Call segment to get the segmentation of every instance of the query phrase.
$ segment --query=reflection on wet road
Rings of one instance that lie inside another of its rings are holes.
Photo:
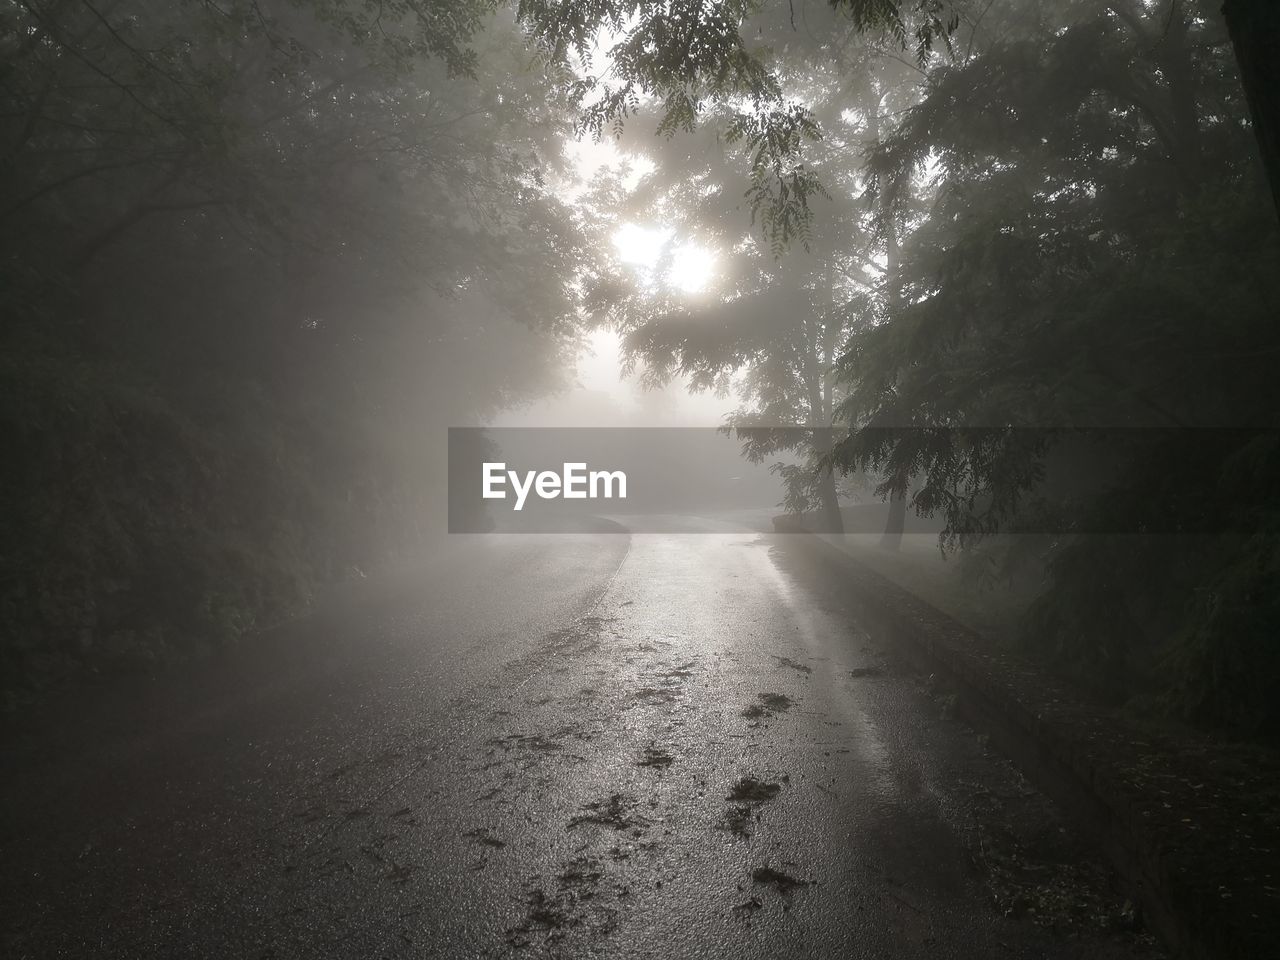
[[[1072,839],[1051,806],[947,711],[947,697],[863,633],[843,607],[841,589],[784,539],[741,531],[697,534],[456,539],[448,557],[381,594],[319,618],[260,657],[309,655],[281,687],[278,662],[231,668],[181,705],[148,708],[132,728],[93,744],[94,772],[71,774],[72,759],[31,764],[25,803],[6,805],[7,903],[6,954],[12,956],[1049,957],[1154,956],[1150,943],[1121,929],[1124,912],[1103,871]]]

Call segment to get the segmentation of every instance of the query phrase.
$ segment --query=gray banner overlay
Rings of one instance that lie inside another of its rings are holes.
[[[939,502],[939,492],[972,497],[980,513],[985,491],[966,487],[971,465],[989,473],[992,463],[1018,474],[1017,510],[992,522],[988,532],[1150,534],[1251,533],[1275,491],[1254,487],[1223,464],[1280,457],[1280,431],[1265,429],[1179,429],[873,428],[851,437],[847,430],[791,428],[726,432],[709,428],[450,428],[449,433],[449,529],[451,533],[512,532],[688,532],[709,527],[689,524],[689,518],[706,518],[777,531],[882,533],[889,511],[882,484],[906,462],[907,533],[936,533],[945,527],[943,512],[919,510],[920,503]],[[861,452],[865,469],[835,476],[840,508],[838,520],[814,503],[799,516],[783,517],[786,486],[774,466],[817,461],[809,455],[834,448],[847,456]],[[1108,510],[1080,506],[1136,471],[1149,483],[1143,501],[1114,502]],[[1162,494],[1161,478],[1179,475],[1177,501]],[[743,453],[751,443],[774,450],[754,464]],[[1187,496],[1186,475],[1203,478],[1193,495]]]

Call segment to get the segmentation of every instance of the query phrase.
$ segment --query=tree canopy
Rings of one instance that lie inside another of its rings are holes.
[[[657,33],[667,6],[635,3],[602,18],[596,4],[523,9],[537,36],[557,54],[587,47],[605,27],[629,52],[574,90],[589,130],[623,121],[698,147],[651,147],[661,172],[638,195],[692,235],[757,214],[756,228],[721,239],[728,277],[715,298],[691,301],[602,287],[601,297],[654,378],[683,373],[699,389],[735,382],[759,402],[747,416],[807,423],[821,407],[788,387],[805,367],[792,332],[828,324],[842,345],[832,358],[809,351],[837,403],[821,419],[845,431],[825,465],[880,477],[880,495],[908,497],[915,510],[945,520],[944,548],[985,551],[996,533],[1051,530],[1016,539],[1005,570],[1027,563],[1028,551],[1047,565],[1047,585],[1025,625],[1027,647],[1110,696],[1154,698],[1187,716],[1241,730],[1273,729],[1278,720],[1267,693],[1280,665],[1273,643],[1274,611],[1258,599],[1275,593],[1276,527],[1252,492],[1274,483],[1274,392],[1276,228],[1230,36],[1218,11],[1194,3],[1029,2],[984,4],[724,7],[697,3],[672,9],[688,33]],[[1042,493],[1062,478],[1063,452],[1079,428],[1090,428],[1111,473],[1050,502]],[[716,45],[685,43],[710,10],[727,17]],[[1103,537],[1085,530],[1163,530],[1160,537]],[[576,24],[568,34],[542,28],[554,17]],[[822,277],[826,257],[843,267]],[[735,156],[741,129],[754,132]]]
[[[1257,494],[1280,480],[1274,378],[1277,229],[1266,173],[1275,174],[1275,101],[1260,47],[1275,30],[1263,0],[1216,5],[1188,0],[846,0],[776,3],[735,0],[232,0],[159,6],[136,0],[19,0],[0,13],[0,263],[11,309],[0,339],[0,431],[11,455],[4,464],[0,614],[7,674],[28,677],[69,662],[144,662],[228,640],[299,605],[320,585],[427,537],[445,470],[426,439],[557,387],[589,327],[609,325],[647,378],[736,393],[750,457],[781,456],[793,509],[836,506],[837,475],[868,475],[881,496],[944,520],[943,548],[986,553],[998,575],[1037,556],[1048,576],[1025,626],[1025,647],[1114,698],[1154,702],[1187,718],[1251,734],[1276,732],[1278,519]],[[627,217],[661,221],[675,240],[716,249],[717,284],[695,294],[639,276],[610,256],[610,235]],[[628,187],[604,177],[579,196],[565,190],[567,140],[594,134],[651,158],[653,170]],[[1089,455],[1072,454],[1080,427],[1093,431]],[[1096,535],[1119,527],[1160,537]]]
[[[65,662],[142,663],[234,637],[303,603],[320,585],[410,546],[444,521],[432,508],[444,484],[444,465],[432,451],[448,425],[470,421],[560,383],[577,339],[573,287],[586,256],[577,215],[545,183],[573,119],[553,75],[512,65],[530,61],[513,17],[489,3],[231,2],[170,5],[24,0],[2,14],[4,178],[0,179],[0,257],[10,309],[0,342],[4,498],[0,609],[7,676],[19,681],[59,671]]]

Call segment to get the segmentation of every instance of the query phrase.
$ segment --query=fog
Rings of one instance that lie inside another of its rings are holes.
[[[1241,957],[1273,952],[1280,667],[1280,341],[1280,25],[1273,0],[520,0],[14,0],[0,3],[0,648],[5,790],[4,953],[9,956]]]

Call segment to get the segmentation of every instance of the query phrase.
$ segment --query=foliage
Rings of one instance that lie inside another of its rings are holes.
[[[785,231],[768,229],[763,238],[752,234],[734,188],[739,182],[770,183],[758,170],[777,151],[759,142],[744,156],[721,131],[750,130],[752,136],[764,136],[768,126],[727,106],[706,107],[707,126],[672,142],[644,138],[652,113],[638,112],[621,142],[623,148],[646,153],[659,165],[630,195],[603,194],[592,201],[608,213],[606,230],[620,219],[663,222],[675,232],[667,247],[671,257],[686,241],[718,249],[714,281],[697,293],[673,289],[616,263],[589,285],[587,304],[596,320],[622,332],[628,371],[640,370],[649,386],[680,378],[693,390],[713,391],[739,400],[739,408],[726,419],[726,430],[743,441],[743,455],[758,462],[786,453],[807,464],[808,475],[795,462],[775,465],[786,484],[788,509],[835,508],[836,490],[829,470],[819,469],[821,456],[830,447],[832,412],[840,397],[832,375],[834,362],[851,330],[885,305],[885,281],[867,261],[877,244],[872,213],[862,194],[869,175],[859,160],[877,136],[882,115],[913,95],[889,83],[902,73],[900,64],[879,62],[850,25],[831,11],[806,12],[805,32],[799,36],[782,9],[772,19],[762,10],[751,23],[765,48],[785,51],[769,61],[785,91],[807,103],[806,122],[823,122],[826,134],[807,151],[806,175],[833,185],[806,200],[818,218],[811,224],[795,220]],[[803,247],[780,257],[783,232],[804,235]],[[749,192],[747,205],[753,215],[769,208]],[[668,264],[664,259],[654,270],[659,276]]]
[[[488,1],[368,4],[351,0],[191,2],[164,7],[126,0],[112,5],[31,2],[8,7],[0,23],[5,178],[0,183],[0,264],[11,312],[0,340],[0,431],[10,453],[0,471],[4,552],[0,559],[0,634],[7,687],[28,690],[64,669],[146,663],[221,643],[297,608],[324,585],[417,544],[444,524],[426,509],[444,486],[443,430],[553,386],[575,341],[574,288],[586,254],[576,216],[543,182],[571,117],[550,76],[510,68],[522,56],[523,36]]]
[[[1046,591],[1028,621],[1027,647],[1110,696],[1160,699],[1181,715],[1247,733],[1275,729],[1274,711],[1260,696],[1235,697],[1280,680],[1257,638],[1276,631],[1267,604],[1248,604],[1268,582],[1272,523],[1230,492],[1242,471],[1254,487],[1275,483],[1270,460],[1245,457],[1266,434],[1215,432],[1212,427],[1274,427],[1275,225],[1254,158],[1244,99],[1222,19],[1208,4],[1022,0],[981,4],[835,0],[845,26],[811,28],[807,4],[742,7],[692,1],[686,4],[524,6],[522,21],[557,53],[588,50],[605,27],[628,44],[614,74],[594,73],[576,91],[598,131],[660,105],[659,134],[697,137],[699,120],[747,148],[745,170],[700,168],[679,148],[657,150],[672,195],[653,206],[697,236],[728,215],[724,186],[738,178],[774,256],[798,245],[776,269],[730,267],[727,289],[713,302],[680,303],[605,281],[594,292],[654,380],[682,374],[697,388],[739,388],[754,401],[740,416],[806,422],[820,406],[803,398],[803,327],[830,323],[843,345],[838,381],[827,387],[851,433],[824,462],[881,476],[880,495],[909,495],[917,510],[945,518],[944,549],[972,550],[1000,531],[1045,529]],[[1072,446],[1079,427],[1110,429],[1086,457]],[[721,249],[752,265],[753,246],[721,230]],[[687,41],[710,13],[725,13],[705,48]],[[916,73],[883,74],[898,49],[914,52]],[[814,246],[829,207],[842,239]],[[794,505],[805,503],[806,471],[790,466]],[[1173,532],[1126,539],[1089,532],[1118,529]],[[680,28],[670,35],[650,28],[670,10]],[[878,282],[865,275],[878,252],[887,260]],[[569,35],[547,30],[557,17],[574,25]],[[812,269],[839,262],[844,279]],[[1124,429],[1174,427],[1139,438]],[[860,216],[847,214],[851,199],[866,201]],[[790,309],[768,305],[789,289]],[[762,69],[738,69],[750,56]]]
[[[517,14],[538,46],[553,64],[579,63],[585,73],[573,84],[572,97],[581,110],[580,128],[599,138],[606,129],[621,136],[624,122],[638,114],[649,100],[661,105],[657,131],[664,136],[693,129],[709,103],[731,114],[720,123],[728,141],[742,144],[752,157],[748,196],[769,240],[782,246],[796,239],[803,243],[812,217],[810,201],[822,188],[800,155],[805,145],[820,136],[809,107],[786,96],[763,45],[749,43],[742,29],[757,7],[754,0],[602,0],[520,0]],[[606,44],[607,68],[596,73],[597,45]]]
[[[1204,725],[1275,737],[1277,516],[1265,505],[1276,484],[1276,233],[1227,36],[1213,5],[1175,2],[864,0],[769,5],[743,0],[524,0],[508,12],[491,0],[235,0],[154,5],[24,0],[0,13],[0,265],[13,318],[0,336],[0,433],[15,453],[0,469],[6,551],[0,559],[0,618],[7,676],[28,677],[51,663],[153,658],[186,646],[219,643],[301,602],[317,584],[407,545],[422,532],[424,496],[444,475],[416,438],[546,389],[575,343],[579,295],[595,321],[623,331],[628,356],[655,383],[682,375],[696,388],[737,392],[748,455],[762,460],[790,448],[800,462],[780,465],[792,510],[835,495],[813,481],[822,464],[877,474],[881,495],[907,494],[919,511],[944,517],[946,549],[1039,548],[1048,579],[1027,623],[1027,649],[1117,700],[1142,698]],[[722,286],[687,297],[607,263],[608,230],[640,211],[722,251]],[[627,197],[606,183],[577,211],[556,198],[544,178],[576,116],[577,130],[635,140],[641,123],[661,172]],[[1078,427],[1104,431],[1086,455],[1072,444]],[[849,434],[830,451],[823,430],[836,418]],[[544,69],[520,71],[531,41]],[[1050,535],[994,541],[992,533],[1052,531]]]
[[[999,529],[1037,528],[1040,491],[1087,461],[1058,454],[1071,427],[1103,428],[1108,469],[1077,490],[1073,508],[1051,522],[1047,585],[1026,623],[1027,646],[1084,682],[1121,699],[1141,694],[1200,722],[1246,733],[1275,732],[1277,714],[1258,690],[1280,679],[1273,654],[1258,639],[1279,627],[1270,604],[1246,602],[1266,589],[1275,525],[1254,514],[1263,497],[1238,493],[1239,477],[1258,490],[1280,478],[1271,458],[1245,457],[1275,425],[1275,230],[1254,163],[1233,63],[1217,24],[1186,12],[1119,5],[1048,10],[1038,19],[1008,7],[989,14],[991,33],[1005,35],[961,62],[933,67],[927,97],[904,115],[877,161],[885,173],[875,186],[892,200],[931,173],[932,208],[914,219],[903,253],[904,303],[894,314],[854,332],[841,365],[848,395],[841,413],[855,428],[835,454],[849,468],[897,464],[921,478],[913,505],[947,520],[944,545],[963,548]],[[1100,536],[1089,531],[1124,529],[1144,536]]]
[[[916,0],[912,3],[903,4],[900,0],[831,0],[832,8],[847,11],[852,21],[860,31],[869,33],[877,31],[887,32],[905,49],[912,44],[918,61],[925,64],[937,41],[941,41],[949,51],[951,37],[960,26],[961,18],[956,5],[948,0]]]

